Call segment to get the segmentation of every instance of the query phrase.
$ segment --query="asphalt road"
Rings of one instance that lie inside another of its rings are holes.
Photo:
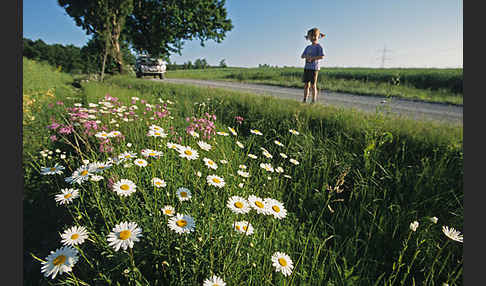
[[[402,117],[412,118],[418,120],[429,120],[462,125],[463,123],[463,106],[437,103],[429,103],[395,98],[391,99],[387,99],[383,97],[375,96],[354,95],[347,93],[342,93],[327,91],[319,91],[318,100],[320,104],[346,108],[353,108],[368,112],[376,112],[378,108],[383,108],[385,105],[387,110]],[[303,89],[281,87],[269,85],[207,80],[183,79],[167,78],[162,80],[156,78],[152,80],[178,84],[186,84],[241,91],[259,94],[274,96],[280,98],[292,99],[301,101],[303,96]]]

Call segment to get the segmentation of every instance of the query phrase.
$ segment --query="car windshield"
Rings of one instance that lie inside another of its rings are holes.
[[[139,58],[139,62],[142,64],[151,65],[156,65],[158,64],[157,59],[151,58],[142,58],[140,60]]]

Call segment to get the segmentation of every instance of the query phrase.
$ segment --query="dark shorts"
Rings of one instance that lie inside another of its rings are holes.
[[[311,82],[313,84],[316,82],[318,74],[319,71],[317,70],[304,69],[304,72],[302,82],[307,83],[307,82]]]

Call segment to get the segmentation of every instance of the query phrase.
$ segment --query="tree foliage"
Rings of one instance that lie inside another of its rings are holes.
[[[225,1],[215,0],[169,0],[165,1],[151,0],[134,0],[134,5],[133,12],[127,17],[126,28],[127,37],[135,50],[142,53],[146,53],[156,56],[168,56],[174,53],[180,54],[185,40],[199,39],[202,47],[209,40],[213,40],[219,43],[225,38],[226,32],[230,31],[233,27],[231,20],[227,18],[227,12],[224,7]]]

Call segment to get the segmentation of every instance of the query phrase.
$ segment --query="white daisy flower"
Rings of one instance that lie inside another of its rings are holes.
[[[66,272],[66,273],[72,271],[72,267],[77,263],[78,259],[78,250],[70,246],[65,246],[60,248],[55,251],[51,251],[51,253],[47,256],[46,261],[42,262],[41,273],[44,273],[44,276],[46,277],[53,276],[50,278],[54,279],[58,274],[62,274]]]
[[[252,225],[247,221],[238,221],[233,224],[233,228],[237,231],[243,234],[250,235],[254,233],[254,229]]]
[[[55,199],[60,205],[65,204],[70,204],[74,199],[79,197],[79,191],[78,189],[68,188],[64,188],[66,189],[61,189],[61,193],[56,195]]]
[[[112,164],[109,162],[94,162],[87,165],[90,171],[90,173],[102,173],[103,171],[108,169],[112,167]]]
[[[169,205],[165,206],[165,207],[161,209],[163,214],[169,216],[173,216],[175,212],[175,209],[170,205]]]
[[[208,184],[216,187],[221,188],[225,186],[225,182],[223,178],[216,175],[208,175],[206,179]]]
[[[434,217],[429,218],[429,219],[432,223],[437,224],[438,220],[438,218],[434,216]]]
[[[118,195],[123,196],[129,196],[133,193],[136,192],[136,185],[133,181],[126,179],[122,179],[117,182],[113,184],[113,191],[115,191]]]
[[[168,135],[169,134],[165,133],[163,129],[162,130],[158,131],[160,130],[149,130],[146,135],[150,137],[154,137],[158,138],[158,137],[162,138],[166,138]]]
[[[204,158],[203,160],[206,166],[209,168],[216,170],[218,167],[216,163],[212,160],[208,158]]]
[[[268,172],[272,172],[273,174],[274,170],[273,166],[269,163],[260,163],[260,167],[264,169]]]
[[[158,188],[162,187],[166,187],[167,185],[165,181],[159,178],[156,177],[152,179],[152,182],[153,186],[157,187]]]
[[[237,146],[242,149],[244,148],[244,146],[240,141],[236,141]]]
[[[153,124],[149,126],[149,130],[158,131],[163,132],[164,130],[163,128],[157,125]]]
[[[235,129],[231,127],[228,127],[229,131],[233,134],[231,135],[237,136],[237,133]]]
[[[83,243],[88,237],[88,232],[85,227],[74,226],[70,228],[66,230],[65,230],[63,234],[61,234],[62,241],[61,242],[65,245],[71,245],[69,246],[79,245]]]
[[[92,175],[91,174],[90,181],[97,182],[103,180],[103,176],[97,175]]]
[[[451,227],[450,229],[448,226],[443,226],[442,229],[443,233],[449,238],[452,240],[457,241],[463,243],[463,235],[460,234],[460,232]]]
[[[247,169],[247,166],[243,164],[241,164],[240,163],[239,168],[245,170]]]
[[[272,264],[275,268],[276,273],[277,272],[281,272],[284,276],[288,276],[291,275],[293,268],[293,263],[289,256],[287,254],[280,252],[275,252],[272,256],[271,258]]]
[[[251,208],[255,210],[259,214],[266,214],[264,215],[270,214],[270,212],[264,200],[261,198],[254,195],[250,195],[248,198],[248,201]]]
[[[283,173],[284,171],[284,169],[280,166],[276,168],[275,171],[275,172],[279,173]]]
[[[123,248],[123,250],[127,250],[127,248],[133,248],[134,242],[138,242],[140,240],[139,237],[142,237],[142,229],[134,222],[123,222],[118,224],[113,228],[111,233],[108,236],[107,240],[109,243],[109,245],[113,247],[116,252],[121,248]]]
[[[199,156],[197,151],[188,146],[183,146],[178,150],[179,152],[179,156],[183,158],[185,158],[189,160],[194,160],[198,158]]]
[[[118,154],[118,159],[121,160],[117,163],[120,163],[126,160],[133,159],[137,158],[137,154],[133,152],[124,152],[119,155]]]
[[[52,167],[41,167],[41,175],[47,175],[62,174],[65,167],[57,163]]]
[[[136,165],[140,167],[144,167],[148,165],[148,162],[146,160],[139,158],[141,159],[136,159],[132,162]]]
[[[244,187],[244,183],[239,183],[238,186],[239,188],[243,188]]]
[[[249,153],[247,156],[253,159],[257,159],[258,157],[256,155]]]
[[[97,133],[96,132],[95,137],[102,139],[110,138],[110,134],[104,131],[102,131]]]
[[[197,175],[195,176],[201,177],[202,175],[203,174],[199,171],[198,170],[195,174]]]
[[[89,180],[90,175],[92,174],[89,165],[83,165],[76,169],[70,177],[65,178],[65,181],[71,184],[77,183],[80,184],[88,180]]]
[[[203,286],[226,286],[226,283],[219,277],[215,275],[211,276],[213,277],[208,278],[203,281]]]
[[[284,153],[279,153],[279,154],[282,158],[286,159],[289,157]]]
[[[293,129],[289,129],[289,132],[294,135],[298,135],[301,134],[297,131]]]
[[[250,129],[250,131],[252,134],[259,135],[259,136],[263,135],[259,130],[255,129]]]
[[[287,213],[287,212],[283,204],[277,200],[270,198],[266,198],[264,201],[265,205],[266,205],[269,212],[267,213],[274,216],[274,218],[278,219],[282,219],[286,217]]]
[[[200,137],[199,133],[198,133],[194,131],[190,131],[189,134],[194,138],[199,138]]]
[[[290,161],[290,162],[295,165],[299,165],[299,161],[296,160],[292,158],[288,160]]]
[[[168,223],[168,227],[175,232],[179,234],[192,232],[195,228],[195,224],[194,220],[191,216],[187,215],[179,214],[175,214],[177,215],[169,219]]]
[[[197,143],[200,148],[205,151],[207,151],[211,150],[212,146],[209,144],[203,141],[198,141]]]
[[[223,159],[219,161],[221,162],[219,163],[223,164],[227,164],[228,162],[228,161]]]
[[[271,158],[269,159],[273,158],[273,154],[272,156],[268,151],[263,151],[262,154],[267,158]]]
[[[109,134],[108,132],[108,137],[112,138],[115,137],[121,136],[123,134],[119,131],[115,131],[117,130],[113,131],[112,130]]]
[[[176,192],[177,196],[180,201],[186,201],[191,199],[192,197],[191,191],[188,189],[183,187],[179,187]]]
[[[250,206],[248,202],[245,198],[237,196],[233,196],[228,199],[226,206],[233,212],[239,214],[243,214],[247,213],[251,210]]]
[[[410,223],[410,229],[415,232],[417,229],[419,225],[419,222],[417,221],[413,221],[415,222]]]
[[[229,133],[223,131],[219,131],[215,133],[222,136],[229,136]]]
[[[249,172],[246,172],[242,170],[238,170],[237,173],[239,175],[245,178],[248,178],[250,176]]]
[[[163,155],[164,154],[160,151],[149,149],[144,149],[142,150],[141,151],[141,155],[148,158],[148,157],[152,157],[157,158]]]
[[[284,177],[289,179],[293,178],[289,175],[285,174]]]
[[[167,142],[167,147],[170,149],[177,150],[181,147],[182,147],[181,145],[171,142]]]
[[[284,147],[284,144],[277,140],[274,140],[274,143],[279,146],[282,147]]]

